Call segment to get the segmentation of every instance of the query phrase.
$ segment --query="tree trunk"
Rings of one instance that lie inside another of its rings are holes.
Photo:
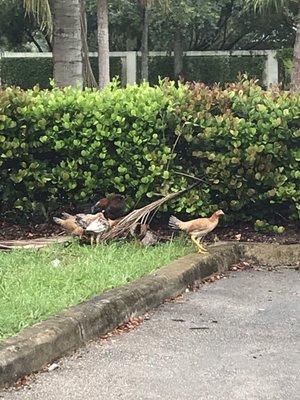
[[[148,81],[149,77],[149,52],[148,43],[149,21],[149,6],[145,5],[143,8],[142,26],[142,30],[141,51],[141,79],[147,81]]]
[[[297,26],[295,43],[294,48],[293,62],[293,66],[291,80],[291,90],[292,92],[296,92],[300,91],[300,5],[299,7],[297,19]]]
[[[109,39],[108,16],[108,5],[107,0],[98,0],[98,12],[97,16],[98,20],[98,52],[99,74],[99,88],[102,89],[109,83],[110,79],[109,56]]]
[[[177,80],[183,77],[183,41],[181,28],[178,26],[176,29],[174,36],[174,79]]]
[[[81,33],[83,49],[83,75],[84,85],[87,87],[97,87],[97,83],[90,63],[89,55],[89,51],[87,39],[87,22],[85,4],[85,0],[81,0]]]
[[[53,3],[53,20],[54,26],[53,41],[54,78],[58,87],[75,86],[79,85],[82,88],[83,77],[82,56],[81,24],[80,23],[80,0],[55,0]]]

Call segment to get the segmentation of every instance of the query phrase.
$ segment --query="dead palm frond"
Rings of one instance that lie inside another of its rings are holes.
[[[49,0],[23,0],[23,4],[25,9],[26,14],[32,14],[36,20],[42,30],[44,30],[49,34],[51,35],[53,26],[52,15]]]
[[[121,219],[119,223],[110,230],[101,236],[101,241],[105,241],[114,238],[127,236],[132,228],[138,224],[143,225],[147,223],[151,214],[156,211],[161,206],[165,203],[177,197],[190,190],[202,182],[197,182],[187,188],[177,192],[176,193],[172,193],[145,206],[139,209],[133,211],[126,216]]]

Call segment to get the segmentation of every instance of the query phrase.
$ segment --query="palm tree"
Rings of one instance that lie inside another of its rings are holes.
[[[99,74],[99,88],[101,89],[105,87],[109,83],[110,79],[109,54],[109,39],[108,16],[108,4],[107,0],[98,0],[97,20],[98,28],[98,52]]]
[[[138,0],[138,4],[142,9],[142,28],[141,51],[141,79],[147,81],[149,76],[149,48],[148,44],[149,40],[149,35],[150,13],[150,8],[152,4],[156,1],[167,6],[170,0]]]
[[[97,87],[97,83],[91,66],[89,55],[89,50],[87,36],[87,21],[86,8],[86,4],[85,0],[81,0],[81,33],[83,49],[83,54],[82,52],[83,60],[83,75],[84,85],[87,87]]]
[[[81,31],[81,4],[80,0],[53,0],[53,20],[54,24],[53,37],[53,49],[54,71],[54,79],[59,87],[70,86],[78,86],[82,87],[83,83],[83,72],[82,53],[83,49]]]
[[[81,25],[81,0],[23,0],[24,6],[27,13],[32,13],[39,23],[41,27],[49,32],[53,32],[53,45],[54,79],[59,87],[74,86],[78,85],[82,87],[83,81],[82,46]]]
[[[291,91],[296,92],[300,92],[300,5],[299,0],[254,0],[254,4],[255,8],[261,11],[268,8],[275,7],[278,11],[279,9],[284,10],[290,3],[294,3],[297,7],[296,28],[296,37],[294,47],[293,61],[293,65],[291,79]]]
[[[142,8],[142,27],[141,50],[141,79],[147,81],[148,81],[149,77],[149,34],[150,12],[150,7],[153,0],[139,0],[139,4]]]
[[[48,0],[23,0],[24,7],[27,14],[32,14],[35,18],[41,29],[41,30],[45,30],[46,32],[51,34],[52,32],[52,26],[53,26],[51,9],[50,4]]]

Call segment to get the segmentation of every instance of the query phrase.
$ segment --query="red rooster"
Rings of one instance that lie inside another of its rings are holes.
[[[102,212],[107,219],[116,220],[124,216],[125,206],[125,200],[123,196],[118,194],[108,197],[102,198],[91,208],[91,212],[93,213],[98,212]]]

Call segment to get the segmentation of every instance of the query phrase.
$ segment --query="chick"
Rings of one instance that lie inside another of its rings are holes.
[[[191,240],[196,244],[199,253],[204,253],[208,250],[200,243],[203,238],[210,232],[215,229],[218,224],[220,217],[224,215],[224,212],[221,210],[219,210],[213,213],[211,217],[207,218],[200,218],[188,221],[182,221],[175,217],[176,216],[171,216],[169,222],[169,226],[174,229],[179,229],[186,232],[191,236]]]

